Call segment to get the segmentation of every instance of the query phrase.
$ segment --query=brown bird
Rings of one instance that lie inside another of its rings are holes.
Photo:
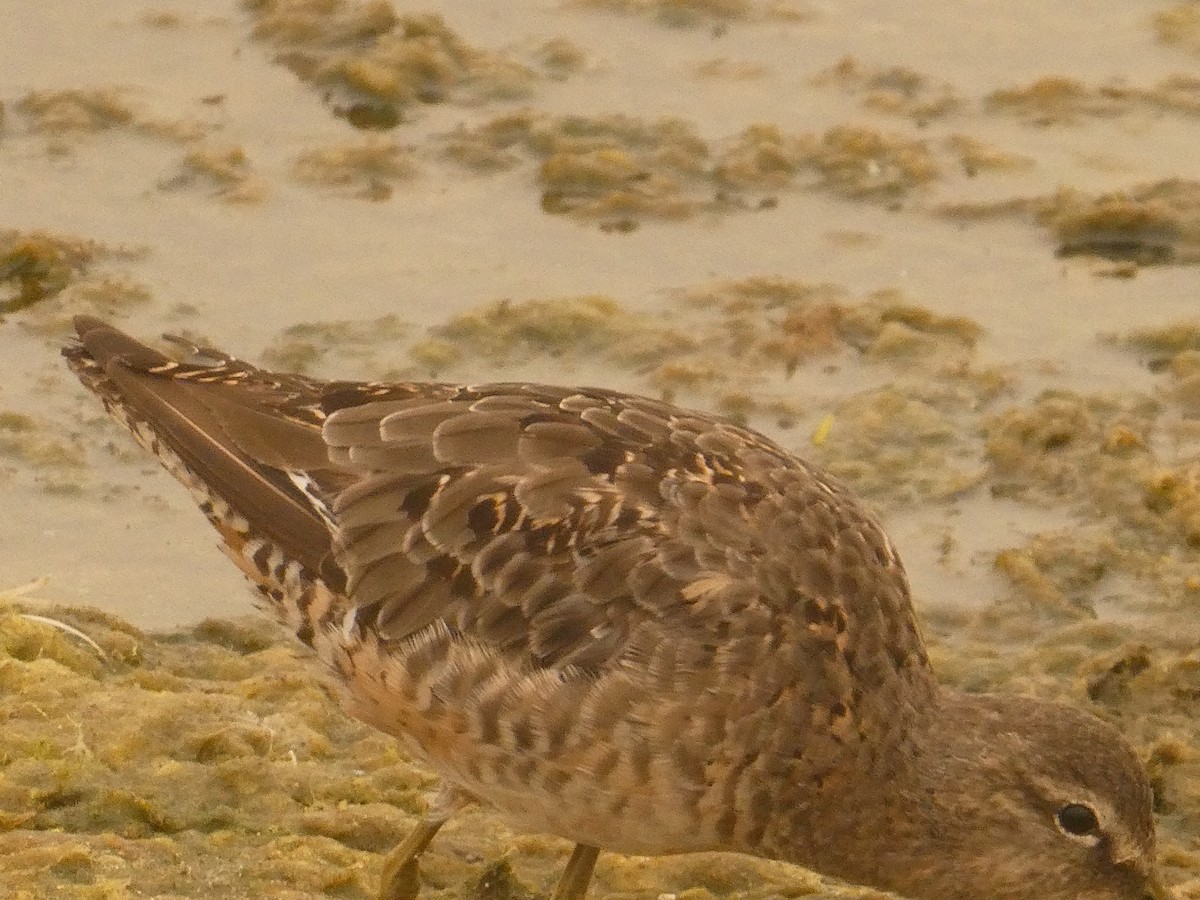
[[[1150,787],[1138,757],[1114,727],[1082,711],[1029,697],[959,693],[936,685],[916,622],[901,561],[878,522],[846,488],[767,438],[725,419],[610,390],[539,385],[329,382],[260,370],[215,350],[190,347],[191,362],[177,362],[96,319],[77,319],[78,340],[63,350],[70,366],[113,416],[190,489],[232,558],[262,594],[261,601],[338,676],[348,713],[397,738],[448,785],[443,800],[385,862],[381,898],[415,896],[418,857],[455,807],[472,800],[492,806],[518,830],[556,834],[576,844],[554,897],[582,900],[600,848],[630,854],[730,851],[792,862],[825,874],[927,900],[1159,900]]]

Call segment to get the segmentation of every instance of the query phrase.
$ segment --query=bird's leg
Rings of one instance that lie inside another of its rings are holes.
[[[379,900],[415,900],[419,890],[419,879],[418,858],[447,819],[431,814],[420,821],[410,834],[389,853],[383,864],[380,881]]]
[[[440,829],[453,814],[471,802],[470,798],[447,787],[440,792],[431,809],[407,837],[398,844],[387,856],[382,867],[378,900],[416,900],[420,885],[418,859]]]
[[[599,849],[595,846],[580,843],[576,845],[564,871],[552,895],[551,900],[584,900],[598,855]]]

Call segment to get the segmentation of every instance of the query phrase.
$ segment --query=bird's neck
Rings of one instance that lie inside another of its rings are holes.
[[[980,754],[980,731],[971,723],[978,713],[978,700],[935,688],[931,697],[910,712],[909,726],[885,745],[846,757],[846,775],[833,774],[818,793],[801,787],[780,831],[763,837],[768,845],[755,851],[850,881],[904,893],[906,886],[923,883],[921,848],[937,847],[952,840],[956,822],[953,811],[946,808],[954,793],[945,787],[972,781],[971,772]]]

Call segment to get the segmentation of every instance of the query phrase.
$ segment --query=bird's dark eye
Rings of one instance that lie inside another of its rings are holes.
[[[1095,812],[1088,806],[1076,803],[1071,803],[1062,807],[1058,812],[1056,817],[1059,825],[1066,833],[1077,836],[1085,836],[1094,834],[1099,831],[1099,822]]]

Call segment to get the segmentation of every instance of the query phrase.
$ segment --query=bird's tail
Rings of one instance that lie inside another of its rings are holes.
[[[62,350],[66,361],[82,383],[100,398],[109,414],[186,486],[220,536],[223,549],[261,592],[270,610],[311,647],[327,625],[344,615],[344,578],[332,555],[332,534],[322,513],[341,476],[330,464],[321,432],[321,383],[301,377],[264,372],[217,351],[188,346],[196,362],[178,362],[98,319],[79,316],[75,321],[77,339]]]

